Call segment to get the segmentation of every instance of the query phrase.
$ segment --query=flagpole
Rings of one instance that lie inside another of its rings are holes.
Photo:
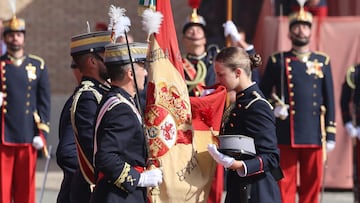
[[[226,16],[227,21],[231,21],[232,19],[232,0],[227,0],[227,18]],[[230,36],[227,36],[226,39],[226,47],[230,47],[231,45],[231,40]]]
[[[134,65],[133,62],[130,48],[128,38],[127,33],[128,32],[124,31],[128,53],[130,62],[132,71],[133,72],[134,82],[136,93],[136,97],[135,99],[136,105],[138,109],[142,119],[143,122],[144,120],[142,110],[140,104],[140,93],[138,87],[135,71]]]

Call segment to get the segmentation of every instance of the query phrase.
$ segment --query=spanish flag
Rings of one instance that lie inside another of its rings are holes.
[[[149,39],[149,52],[147,57],[150,62],[148,73],[148,84],[145,115],[146,136],[147,136],[149,151],[149,159],[154,162],[159,164],[163,171],[163,182],[160,186],[160,193],[152,193],[150,188],[149,198],[152,202],[161,203],[174,202],[178,203],[185,202],[208,202],[209,195],[217,164],[213,160],[208,153],[206,148],[207,144],[216,142],[210,131],[211,126],[216,132],[220,127],[221,117],[224,106],[226,93],[225,88],[216,88],[212,95],[212,100],[207,97],[190,99],[185,81],[183,77],[183,72],[180,52],[178,47],[176,34],[171,9],[170,1],[156,1],[156,11],[162,13],[163,17],[163,21],[160,29],[157,34],[152,34]],[[193,124],[200,126],[195,128]]]

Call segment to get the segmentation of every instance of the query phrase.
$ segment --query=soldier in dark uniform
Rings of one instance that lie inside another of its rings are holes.
[[[215,84],[215,74],[213,66],[213,62],[215,55],[219,52],[218,47],[214,45],[206,46],[206,42],[205,27],[206,24],[204,18],[196,13],[196,9],[194,9],[192,14],[187,19],[182,31],[183,35],[182,39],[187,53],[183,58],[184,69],[185,77],[189,92],[190,96],[201,96],[204,90],[204,86],[211,86]]]
[[[109,89],[108,79],[106,68],[103,59],[103,55],[105,50],[105,46],[111,42],[111,31],[100,31],[98,32],[92,32],[79,35],[72,37],[71,42],[71,55],[73,58],[83,76],[79,86],[75,90],[71,107],[71,121],[73,128],[77,150],[79,165],[74,175],[71,185],[70,198],[72,202],[90,202],[91,188],[95,184],[93,162],[93,143],[96,109],[102,97]]]
[[[77,153],[76,146],[73,129],[71,123],[71,118],[70,113],[73,100],[73,94],[67,100],[64,105],[60,116],[59,125],[59,141],[56,153],[56,158],[58,166],[62,169],[63,173],[63,179],[59,193],[58,192],[57,203],[70,203],[70,196],[71,184],[72,178],[76,170],[79,166],[77,158]],[[81,78],[81,74],[76,64],[72,60],[71,66],[74,75],[78,84],[80,84]]]
[[[342,86],[341,95],[341,108],[343,123],[348,135],[353,139],[354,144],[353,153],[353,181],[354,185],[353,189],[354,195],[354,202],[359,201],[360,189],[360,177],[359,179],[360,169],[359,165],[360,161],[360,114],[360,64],[357,64],[350,67],[347,71],[345,80]]]
[[[111,88],[109,93],[102,100],[98,109],[95,131],[95,169],[97,176],[97,183],[92,198],[92,203],[117,202],[136,203],[147,202],[146,187],[157,186],[162,182],[162,171],[158,168],[149,170],[145,170],[147,158],[147,150],[142,117],[140,111],[140,107],[135,105],[134,99],[137,92],[136,87],[140,91],[144,89],[145,81],[147,74],[144,64],[148,45],[143,43],[129,43],[133,62],[131,63],[126,44],[115,44],[107,46],[105,52],[105,62],[111,81]],[[132,64],[135,72],[131,69]]]
[[[4,30],[3,35],[7,48],[7,53],[0,58],[0,67],[1,71],[0,78],[1,84],[0,88],[1,120],[0,161],[0,202],[7,203],[27,202],[30,203],[35,203],[35,174],[37,154],[37,150],[42,149],[46,143],[45,140],[49,132],[50,104],[50,87],[47,68],[43,59],[37,56],[29,54],[25,54],[24,48],[25,28],[25,20],[14,17],[4,23]]]
[[[292,49],[286,52],[273,54],[269,59],[260,86],[266,98],[274,98],[276,102],[274,112],[276,117],[277,135],[281,156],[280,166],[284,171],[285,178],[279,182],[283,202],[295,202],[297,187],[297,175],[298,165],[300,168],[300,173],[299,202],[306,203],[318,202],[318,198],[323,174],[323,158],[326,158],[326,150],[329,151],[333,150],[335,146],[335,130],[336,132],[334,101],[333,83],[331,70],[330,59],[326,54],[318,52],[314,52],[310,50],[309,42],[311,35],[312,15],[302,9],[299,11],[289,16],[289,36],[292,43]],[[275,86],[275,93],[272,92]]]
[[[257,203],[262,202],[273,203],[277,203],[281,202],[279,189],[276,181],[280,178],[281,171],[279,167],[279,151],[277,147],[275,127],[275,120],[270,103],[262,97],[263,95],[256,83],[251,80],[251,69],[261,64],[261,57],[258,55],[248,55],[244,49],[236,47],[229,47],[220,51],[215,60],[215,69],[218,80],[220,84],[225,86],[227,90],[236,92],[236,100],[233,106],[227,112],[224,116],[220,135],[246,135],[254,139],[256,154],[255,156],[245,160],[237,160],[218,151],[215,145],[209,144],[208,149],[210,154],[215,160],[226,168],[230,169],[227,175],[227,193],[225,203],[246,202]]]

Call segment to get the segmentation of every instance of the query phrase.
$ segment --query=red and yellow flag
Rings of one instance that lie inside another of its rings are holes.
[[[224,88],[219,88],[214,91],[212,99],[206,97],[195,99],[190,99],[185,81],[183,77],[183,71],[180,52],[178,46],[170,1],[157,1],[156,6],[156,11],[163,13],[163,22],[159,33],[150,37],[148,58],[150,62],[148,78],[148,84],[145,115],[146,134],[148,139],[149,155],[150,159],[155,159],[161,166],[163,170],[163,182],[160,186],[160,194],[148,198],[157,203],[166,202],[175,202],[179,203],[184,202],[207,202],[209,195],[212,182],[217,164],[213,160],[207,152],[207,144],[215,142],[209,128],[213,127],[215,132],[219,130],[222,113],[224,107],[226,92]]]

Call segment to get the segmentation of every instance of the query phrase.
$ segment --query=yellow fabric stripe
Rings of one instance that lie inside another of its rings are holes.
[[[70,47],[71,45],[71,48],[82,46],[89,44],[104,42],[109,42],[110,44],[110,38],[107,34],[106,36],[102,36],[87,38],[79,40],[73,41],[72,40]]]
[[[46,132],[47,133],[49,133],[50,129],[48,125],[43,123],[39,123],[37,126],[38,128],[39,129]]]
[[[105,54],[105,58],[109,57],[113,57],[120,56],[128,55],[128,50],[126,49],[123,49],[119,50],[106,50]],[[131,54],[146,54],[147,52],[147,48],[135,48],[131,47],[130,50],[131,50]]]
[[[326,128],[326,132],[330,133],[334,133],[335,135],[336,131],[336,127],[331,126],[327,126]]]
[[[127,163],[126,162],[121,173],[117,179],[114,183],[117,187],[122,188],[121,184],[126,180],[126,178],[128,175],[130,171],[130,169],[131,169],[129,164]]]

